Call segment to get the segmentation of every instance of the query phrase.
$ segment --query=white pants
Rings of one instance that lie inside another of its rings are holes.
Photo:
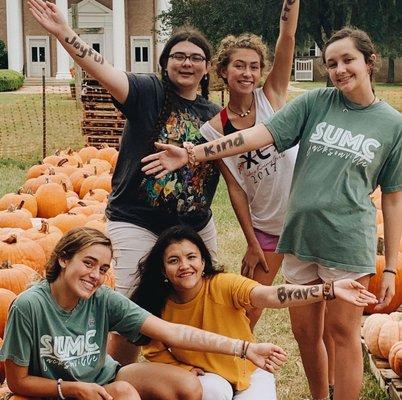
[[[230,383],[218,374],[210,373],[205,373],[205,375],[199,377],[203,390],[203,400],[276,400],[276,394],[275,379],[273,374],[258,368],[257,368],[251,376],[250,386],[246,389],[242,391],[234,391]]]
[[[130,296],[136,284],[134,275],[137,270],[138,262],[151,250],[157,239],[157,235],[146,229],[127,222],[107,221],[107,233],[111,240],[113,249],[113,265],[115,269],[116,281],[116,290],[126,296]],[[202,238],[211,255],[213,265],[217,265],[217,234],[213,218],[211,218],[207,225],[198,233]]]

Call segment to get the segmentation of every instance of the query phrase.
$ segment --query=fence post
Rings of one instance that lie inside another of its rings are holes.
[[[47,145],[46,136],[46,105],[45,76],[45,68],[42,68],[42,114],[43,118],[42,127],[43,131],[42,144],[42,158],[43,160],[46,156],[47,148],[46,150]]]

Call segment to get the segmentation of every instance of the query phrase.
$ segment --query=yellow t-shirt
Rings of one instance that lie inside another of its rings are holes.
[[[230,337],[250,341],[254,340],[249,324],[249,320],[246,316],[245,307],[250,307],[250,293],[253,288],[259,285],[259,283],[236,274],[228,273],[220,273],[210,278],[204,279],[203,285],[200,291],[194,299],[187,303],[181,304],[168,300],[162,314],[163,319],[170,322],[188,325]],[[250,377],[256,367],[249,361],[245,361],[230,355],[182,350],[177,348],[167,348],[162,342],[152,341],[149,345],[142,347],[143,355],[150,361],[171,364],[190,370],[194,367],[202,368],[205,372],[210,372],[218,374],[230,382],[236,390],[244,390],[250,385]]]

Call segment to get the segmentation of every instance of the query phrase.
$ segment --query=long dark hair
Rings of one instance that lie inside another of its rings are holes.
[[[165,96],[163,105],[154,129],[154,133],[151,141],[153,150],[155,150],[153,144],[158,138],[161,130],[165,124],[173,109],[172,96],[176,91],[175,85],[171,82],[167,73],[167,64],[171,49],[180,42],[189,41],[203,50],[206,58],[207,63],[211,61],[212,53],[212,49],[210,44],[203,34],[193,27],[183,26],[175,31],[165,45],[159,59],[159,63],[161,68],[162,80]],[[209,85],[210,77],[208,72],[202,79],[200,83],[202,96],[208,100],[209,96]]]
[[[207,278],[223,272],[223,268],[217,268],[212,265],[211,256],[204,242],[197,232],[190,227],[186,226],[174,226],[162,232],[155,244],[147,255],[140,260],[136,274],[136,280],[138,284],[130,298],[141,307],[147,310],[156,316],[161,317],[162,311],[166,303],[169,293],[172,289],[172,285],[166,279],[164,275],[164,264],[163,260],[165,251],[170,244],[187,240],[194,244],[199,250],[204,261],[204,277]]]

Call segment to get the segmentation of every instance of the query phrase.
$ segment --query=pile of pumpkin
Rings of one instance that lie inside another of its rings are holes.
[[[118,155],[117,150],[107,145],[100,149],[90,146],[85,147],[77,151],[70,150],[58,151],[53,155],[47,157],[40,163],[29,168],[25,182],[18,192],[5,194],[0,200],[0,348],[9,307],[18,294],[24,290],[34,281],[44,276],[45,265],[57,243],[64,233],[75,227],[86,226],[105,232],[106,223],[105,210],[108,196],[111,190],[111,179]],[[113,287],[115,282],[113,271],[109,270],[105,283]],[[4,363],[0,363],[0,387],[5,379]],[[0,390],[0,399],[9,390],[3,386]],[[12,395],[12,400],[20,400],[25,398]]]

